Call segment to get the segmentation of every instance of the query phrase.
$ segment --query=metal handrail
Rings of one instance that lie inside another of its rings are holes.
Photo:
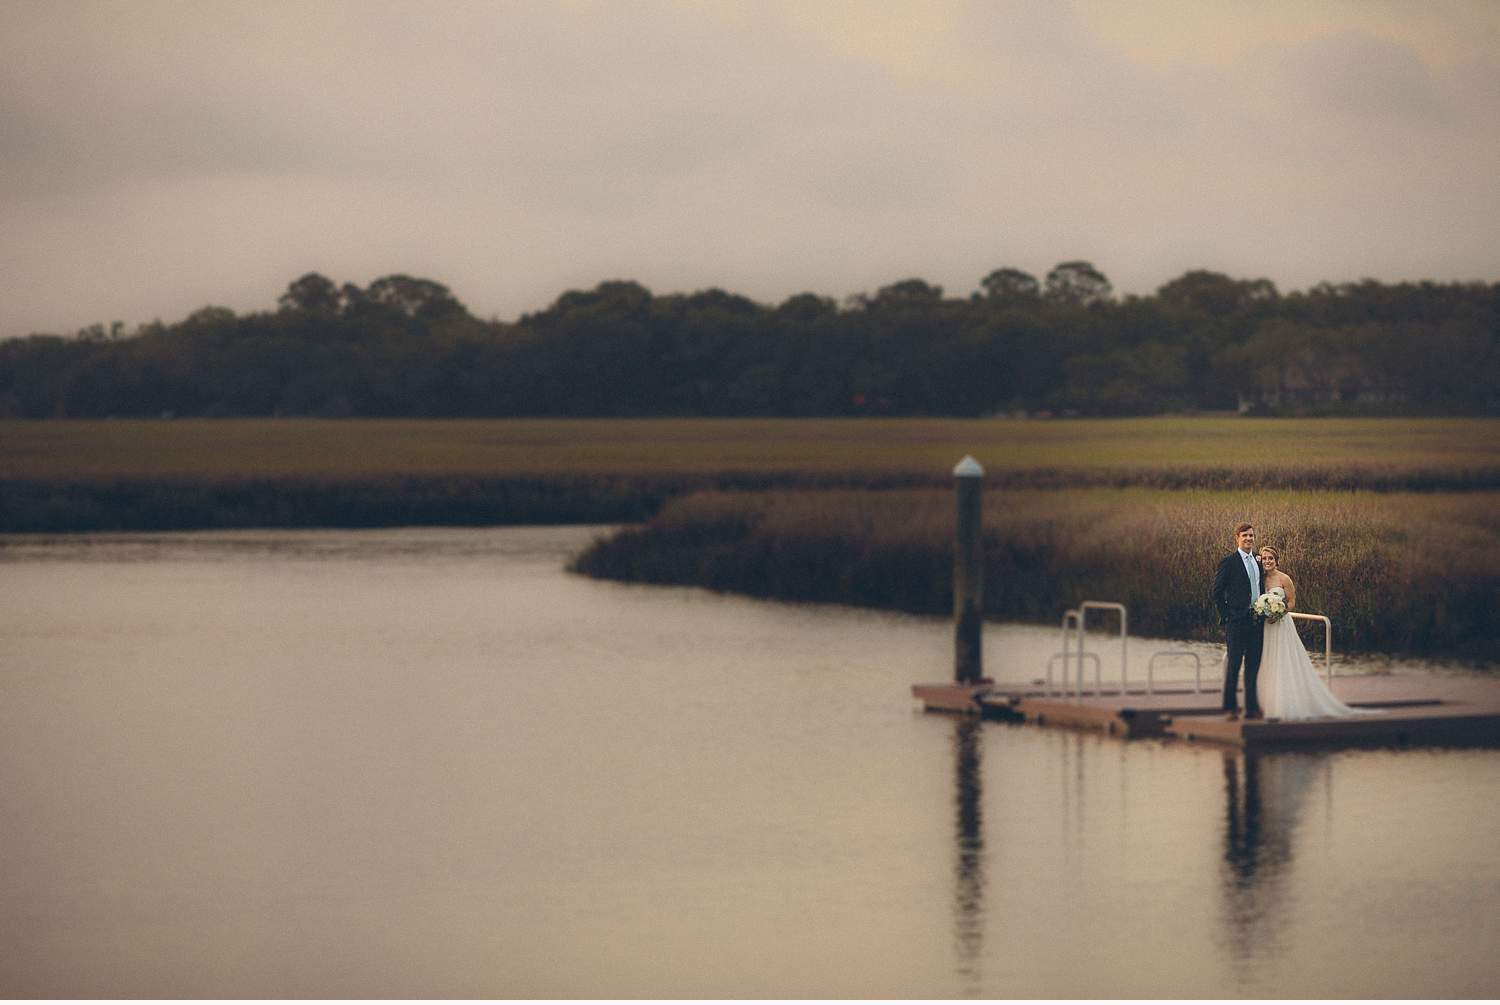
[[[1065,652],[1055,654],[1049,659],[1047,670],[1047,689],[1049,696],[1053,693],[1053,666],[1059,659],[1063,660],[1063,677],[1062,693],[1067,694],[1068,666],[1068,660],[1072,658],[1072,654]],[[1092,660],[1095,668],[1095,695],[1102,695],[1102,674],[1100,658],[1096,653],[1080,653],[1077,657],[1081,660],[1085,658]],[[1081,684],[1082,674],[1079,678]]]
[[[1321,622],[1324,626],[1324,635],[1325,681],[1331,689],[1334,675],[1333,666],[1331,656],[1332,652],[1331,637],[1332,633],[1331,620],[1326,616],[1293,611],[1287,613],[1294,619]]]
[[[1201,675],[1202,671],[1202,662],[1200,654],[1194,651],[1178,650],[1155,652],[1148,662],[1147,675],[1147,694],[1154,694],[1153,680],[1155,664],[1158,658],[1167,657],[1188,657],[1193,659],[1195,663],[1195,679],[1194,694],[1199,693],[1202,689]]]
[[[1081,616],[1077,609],[1071,609],[1065,612],[1061,620],[1062,636],[1062,654],[1063,660],[1061,693],[1065,695],[1068,689],[1068,680],[1069,674],[1068,665],[1071,644],[1070,625],[1077,627]],[[1051,661],[1049,660],[1048,674],[1049,695],[1051,692]],[[1080,649],[1079,667],[1080,683],[1081,687],[1082,661],[1082,654]]]
[[[1119,694],[1124,695],[1128,692],[1128,611],[1124,604],[1113,602],[1085,601],[1076,608],[1066,611],[1061,619],[1062,652],[1052,655],[1047,668],[1047,687],[1049,695],[1053,693],[1053,664],[1059,659],[1063,660],[1062,693],[1067,693],[1069,661],[1075,658],[1071,635],[1076,631],[1078,638],[1076,654],[1077,670],[1073,691],[1076,698],[1083,695],[1084,663],[1086,658],[1093,658],[1096,672],[1095,695],[1102,695],[1102,669],[1099,656],[1086,651],[1086,616],[1088,610],[1116,610],[1120,611],[1121,675]],[[1147,695],[1154,694],[1154,669],[1157,659],[1168,657],[1193,658],[1195,665],[1194,694],[1202,691],[1202,660],[1200,654],[1185,649],[1156,652],[1148,662],[1146,690]],[[1331,687],[1334,676],[1332,657],[1332,622],[1327,616],[1291,611],[1289,616],[1300,620],[1320,622],[1324,625],[1324,644],[1325,680]]]
[[[1079,637],[1079,677],[1081,685],[1082,671],[1082,655],[1086,639],[1085,623],[1088,610],[1116,610],[1120,611],[1121,670],[1120,695],[1127,693],[1128,643],[1127,610],[1124,604],[1115,602],[1085,601],[1077,607],[1078,619],[1077,629]]]

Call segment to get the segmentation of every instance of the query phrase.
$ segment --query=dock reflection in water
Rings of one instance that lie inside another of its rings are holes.
[[[965,997],[981,997],[984,949],[986,875],[983,824],[982,752],[980,740],[981,721],[973,717],[959,717],[954,724],[954,769],[956,818],[954,831],[955,861],[954,924],[959,976]]]
[[[1199,997],[1375,997],[1442,986],[1481,996],[1500,988],[1500,972],[1483,933],[1497,931],[1500,870],[1457,799],[1488,820],[1497,816],[1487,802],[1475,803],[1469,784],[1496,765],[1496,751],[1467,749],[1246,752],[1155,740],[1124,742],[1084,730],[1046,729],[956,717],[946,725],[951,749],[953,993],[960,996]],[[1434,955],[1413,948],[1436,931],[1452,940]],[[1452,771],[1445,783],[1426,773]]]
[[[1287,912],[1294,909],[1295,899],[1288,889],[1296,835],[1308,789],[1320,778],[1328,777],[1325,755],[1298,753],[1267,754],[1254,752],[1224,751],[1223,758],[1225,803],[1223,892],[1225,925],[1224,945],[1241,981],[1254,982],[1257,966],[1264,966],[1281,952],[1284,933],[1291,929]]]

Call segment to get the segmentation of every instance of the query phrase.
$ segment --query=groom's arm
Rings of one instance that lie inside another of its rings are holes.
[[[1228,609],[1227,592],[1229,587],[1230,571],[1230,566],[1227,560],[1219,562],[1210,596],[1220,617],[1221,621],[1228,620]]]

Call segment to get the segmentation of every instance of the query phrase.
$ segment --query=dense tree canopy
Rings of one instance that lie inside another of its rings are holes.
[[[1235,409],[1271,414],[1500,413],[1500,284],[1378,283],[1324,284],[1284,295],[1271,282],[1194,269],[1164,284],[1152,296],[1116,298],[1108,278],[1089,261],[1061,262],[1041,280],[1013,266],[994,269],[963,299],[919,278],[904,279],[839,303],[810,291],[769,306],[721,289],[657,296],[634,280],[613,280],[563,294],[551,305],[512,324],[476,319],[444,284],[396,273],[361,288],[313,273],[292,280],[272,311],[239,316],[225,307],[206,306],[174,324],[89,326],[72,337],[40,335],[0,342],[0,417],[307,415],[339,416],[982,415],[1007,412],[1104,415]]]

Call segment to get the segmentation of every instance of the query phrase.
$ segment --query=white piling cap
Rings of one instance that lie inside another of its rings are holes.
[[[953,476],[958,477],[983,477],[984,469],[971,455],[966,455],[953,470]]]

